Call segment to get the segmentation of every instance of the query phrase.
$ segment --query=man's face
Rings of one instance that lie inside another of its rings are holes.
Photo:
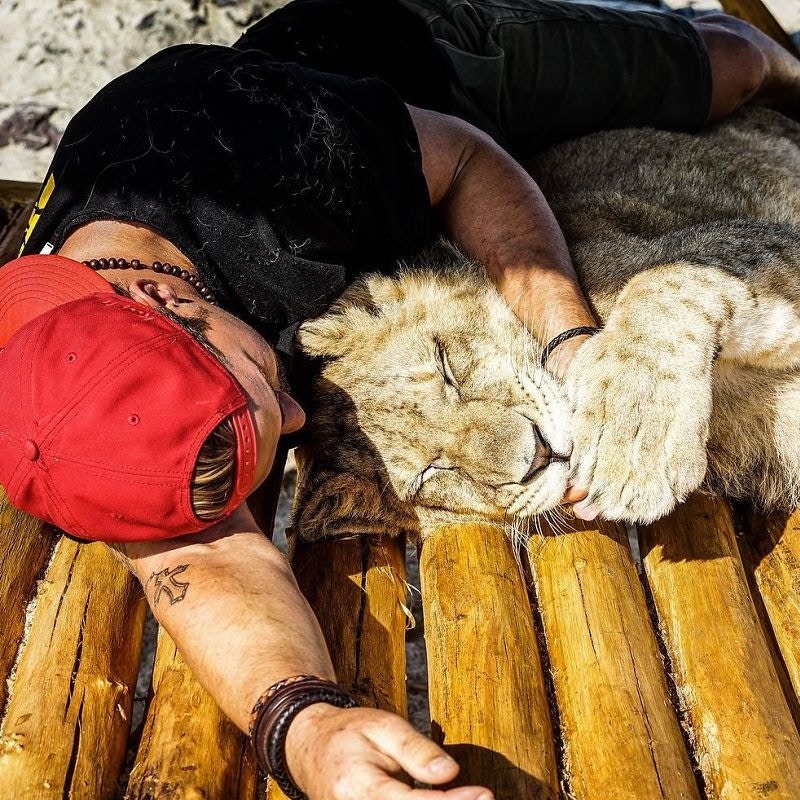
[[[293,432],[301,428],[305,421],[305,415],[302,409],[285,390],[274,350],[254,329],[231,314],[204,301],[192,302],[194,314],[189,309],[189,304],[183,305],[186,315],[204,315],[208,324],[205,334],[209,342],[225,354],[227,361],[224,365],[240,384],[248,398],[248,405],[253,417],[258,441],[258,455],[253,490],[265,480],[272,466],[280,435]]]
[[[189,287],[184,288],[178,279],[156,275],[155,279],[142,276],[135,278],[127,288],[135,301],[154,307],[163,306],[178,316],[186,318],[203,318],[206,324],[205,336],[208,342],[224,354],[223,364],[234,377],[245,392],[258,439],[256,473],[251,493],[265,480],[272,466],[280,435],[298,430],[305,423],[305,415],[302,409],[286,392],[274,350],[254,329],[233,315],[202,299]]]

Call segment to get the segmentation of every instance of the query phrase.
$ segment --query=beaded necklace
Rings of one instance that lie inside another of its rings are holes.
[[[178,266],[156,261],[151,265],[141,263],[138,259],[129,260],[122,258],[101,258],[82,261],[85,266],[97,271],[105,269],[132,269],[137,270],[150,269],[157,273],[168,274],[178,277],[192,285],[205,300],[214,305],[218,305],[211,289],[195,274]]]

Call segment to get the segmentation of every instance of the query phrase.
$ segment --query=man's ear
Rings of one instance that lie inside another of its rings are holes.
[[[418,527],[416,519],[401,502],[391,497],[376,484],[347,473],[314,475],[312,481],[300,479],[292,513],[292,528],[303,541],[312,541],[350,535],[415,535]]]
[[[128,290],[134,300],[155,309],[175,305],[179,299],[174,287],[165,282],[145,277],[137,277],[128,285]]]

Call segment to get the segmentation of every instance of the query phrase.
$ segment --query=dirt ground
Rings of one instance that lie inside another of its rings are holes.
[[[193,41],[231,43],[258,18],[285,3],[281,0],[39,0],[1,0],[0,5],[0,178],[39,182],[44,175],[62,131],[72,115],[106,82],[163,47],[180,42]],[[418,623],[408,636],[408,682],[412,722],[422,731],[428,729],[423,621],[416,591],[409,601]],[[800,0],[768,0],[770,6],[785,28],[794,34],[800,32]],[[151,625],[136,703],[139,719],[147,689],[154,637]],[[294,477],[289,469],[276,530],[279,537],[286,524]],[[714,0],[669,0],[675,6],[690,5],[698,9],[715,8]],[[415,554],[409,552],[411,586],[419,586]]]

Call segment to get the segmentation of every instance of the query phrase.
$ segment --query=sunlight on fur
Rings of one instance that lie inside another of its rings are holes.
[[[605,518],[647,523],[666,514],[700,485],[768,507],[800,506],[800,125],[765,109],[752,109],[699,135],[647,130],[605,132],[557,146],[526,165],[544,190],[566,235],[577,271],[604,329],[579,349],[562,386],[538,365],[542,348],[535,325],[528,332],[476,266],[448,245],[436,246],[392,277],[374,274],[355,283],[325,315],[302,325],[297,340],[316,368],[294,512],[294,526],[306,540],[355,533],[404,533],[421,537],[437,523],[480,519],[504,525],[517,542],[539,530],[539,515],[557,532],[571,526],[559,503],[569,479],[584,487]]]

